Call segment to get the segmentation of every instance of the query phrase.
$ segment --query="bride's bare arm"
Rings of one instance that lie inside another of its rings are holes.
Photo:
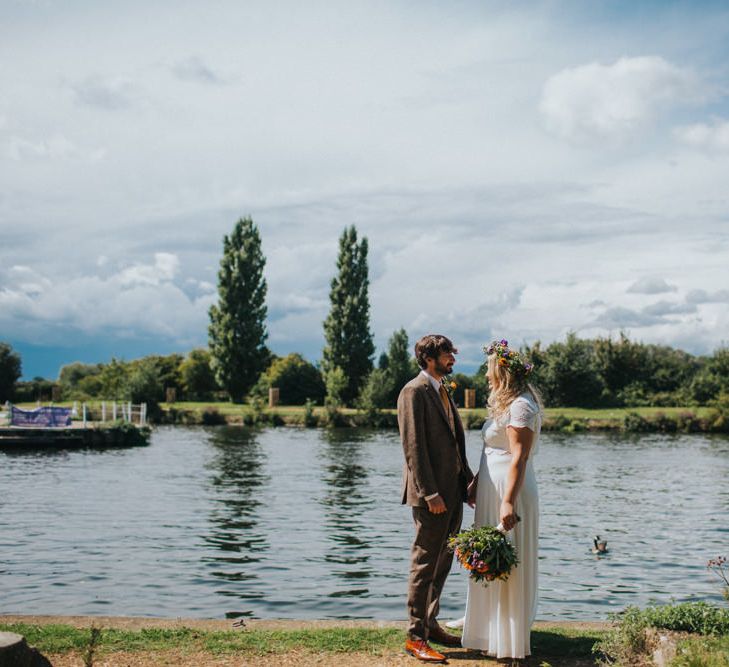
[[[534,431],[527,427],[517,427],[509,425],[507,431],[512,459],[506,482],[506,489],[500,509],[500,521],[503,525],[505,530],[511,530],[517,521],[514,505],[523,482],[529,455],[534,441]]]

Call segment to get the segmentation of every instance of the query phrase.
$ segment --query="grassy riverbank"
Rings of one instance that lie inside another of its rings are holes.
[[[18,633],[50,659],[54,667],[69,667],[73,665],[121,666],[194,665],[198,667],[217,665],[372,665],[412,665],[414,661],[403,653],[404,623],[365,621],[248,621],[246,627],[233,629],[232,622],[187,620],[39,617],[0,617],[0,630]],[[555,667],[595,664],[591,648],[606,635],[605,623],[537,623],[532,636],[533,655],[527,664],[536,666],[546,662]],[[485,659],[476,652],[465,649],[442,649],[448,657],[465,666],[483,664]]]
[[[729,418],[714,408],[704,407],[676,407],[666,408],[639,407],[633,408],[588,409],[582,408],[546,408],[543,430],[571,433],[585,431],[669,432],[729,432]],[[266,424],[276,426],[292,425],[297,426],[359,426],[385,428],[397,428],[396,410],[381,410],[374,412],[365,412],[347,408],[331,411],[323,407],[306,408],[301,406],[278,406],[274,408],[258,408],[248,405],[234,405],[230,403],[190,403],[162,404],[163,420],[168,423],[199,424]],[[459,409],[464,425],[469,429],[480,429],[487,415],[486,409]]]
[[[197,425],[251,425],[323,427],[331,426],[354,427],[397,428],[396,410],[389,409],[367,412],[349,408],[330,410],[324,407],[278,406],[271,408],[246,404],[241,405],[228,402],[179,402],[173,404],[161,403],[159,421],[168,424]],[[589,431],[651,432],[674,433],[729,433],[729,414],[710,407],[641,407],[592,409],[584,408],[556,408],[545,409],[544,431],[571,433]],[[480,429],[486,417],[486,409],[459,409],[464,425],[469,429]],[[88,406],[89,419],[97,418],[101,413],[100,403],[90,402]],[[35,405],[22,405],[18,407],[31,408]]]

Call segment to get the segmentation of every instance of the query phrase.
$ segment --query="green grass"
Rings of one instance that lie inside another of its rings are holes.
[[[670,667],[729,667],[729,635],[717,637],[690,637],[682,640],[678,643],[676,656]]]
[[[404,631],[394,628],[339,628],[288,630],[269,630],[247,629],[235,631],[211,631],[182,628],[178,629],[144,629],[135,631],[103,628],[94,649],[99,654],[118,652],[155,652],[174,650],[184,653],[203,652],[213,655],[235,654],[240,655],[282,654],[294,650],[302,650],[314,653],[364,653],[375,655],[401,650],[404,640]],[[556,626],[534,631],[532,637],[534,655],[554,663],[564,660],[590,660],[592,647],[601,636],[599,631],[587,631]],[[0,626],[0,630],[22,634],[30,644],[46,654],[83,653],[88,647],[91,636],[91,628],[80,629],[65,625],[49,625],[14,624]]]
[[[643,609],[633,606],[614,616],[615,625],[594,647],[595,653],[604,657],[608,662],[622,665],[642,663],[653,649],[645,631],[649,628],[691,635],[685,638],[685,651],[682,655],[688,662],[680,663],[686,667],[697,667],[701,665],[726,667],[725,663],[712,661],[720,659],[729,641],[729,609],[700,601],[647,607]],[[719,656],[714,652],[718,650]]]

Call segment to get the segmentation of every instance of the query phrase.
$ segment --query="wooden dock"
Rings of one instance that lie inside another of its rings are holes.
[[[149,427],[130,424],[96,424],[87,422],[86,428],[81,424],[61,428],[25,427],[0,426],[0,449],[51,449],[55,450],[90,447],[125,447],[149,444],[150,431]]]

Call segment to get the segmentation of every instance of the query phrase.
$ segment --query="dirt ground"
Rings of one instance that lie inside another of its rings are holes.
[[[378,656],[365,653],[314,653],[299,649],[267,656],[215,656],[208,653],[192,653],[179,651],[116,652],[96,655],[93,660],[93,667],[241,667],[245,666],[264,667],[297,667],[310,665],[324,667],[399,667],[413,667],[422,663],[400,651],[389,650]],[[165,619],[130,617],[44,616],[32,615],[0,615],[1,624],[25,623],[37,625],[64,624],[82,628],[96,627],[135,630],[147,628],[191,628],[210,631],[229,631],[235,629],[231,620],[187,619]],[[350,620],[295,621],[289,620],[245,620],[245,628],[264,630],[299,630],[337,627],[352,628],[385,628],[390,627],[402,629],[404,638],[405,622]],[[464,667],[505,664],[482,656],[477,652],[463,649],[435,647],[448,657],[450,664]],[[68,653],[61,655],[45,654],[54,667],[84,667],[84,657],[78,653]],[[597,622],[553,623],[537,622],[534,629],[547,630],[551,627],[571,627],[577,630],[605,629],[606,624]],[[552,667],[588,667],[593,662],[573,660],[549,660]],[[542,661],[537,655],[525,662],[526,667],[538,667]]]

